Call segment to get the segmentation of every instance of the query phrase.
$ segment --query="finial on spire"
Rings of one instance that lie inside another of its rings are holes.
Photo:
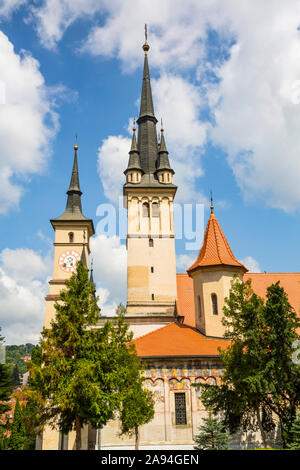
[[[213,201],[212,191],[210,191],[210,196],[211,204],[210,208],[211,210],[211,214],[215,213],[214,212],[214,208]]]
[[[74,150],[78,150],[77,139],[78,136],[76,132],[75,135],[75,141]]]
[[[163,121],[161,117],[161,131],[163,132],[164,131],[163,126]]]
[[[143,49],[145,53],[146,56],[147,54],[148,50],[149,52],[150,46],[148,45],[147,38],[148,40],[148,35],[147,24],[145,24],[145,42],[142,47],[143,47]]]

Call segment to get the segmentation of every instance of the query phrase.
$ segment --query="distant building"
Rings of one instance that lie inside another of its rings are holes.
[[[6,352],[4,343],[1,340],[0,342],[0,362],[1,364],[5,364],[6,362]]]

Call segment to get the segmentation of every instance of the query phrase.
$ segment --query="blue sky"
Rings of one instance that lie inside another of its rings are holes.
[[[78,133],[80,181],[84,214],[98,222],[97,207],[104,203],[116,203],[122,189],[130,142],[130,123],[137,114],[142,81],[144,22],[148,23],[149,60],[156,115],[163,118],[166,140],[178,187],[177,203],[205,203],[205,223],[209,215],[208,198],[213,189],[216,215],[237,258],[244,261],[250,270],[273,272],[299,272],[300,187],[299,183],[300,167],[300,81],[300,33],[297,29],[300,23],[300,2],[295,0],[286,5],[276,0],[270,0],[266,6],[257,0],[246,0],[240,8],[234,0],[187,1],[184,8],[179,0],[160,2],[105,0],[45,0],[32,2],[24,0],[4,0],[0,5],[0,83],[5,89],[5,103],[0,104],[0,210],[1,226],[0,249],[0,326],[8,344],[37,340],[44,318],[44,296],[48,290],[47,280],[51,279],[53,230],[48,220],[64,212],[73,159],[74,135]],[[96,280],[103,313],[112,313],[119,301],[125,301],[126,275],[126,253],[123,241],[97,234],[92,244]],[[197,254],[185,250],[185,240],[176,242],[178,272],[184,272]]]

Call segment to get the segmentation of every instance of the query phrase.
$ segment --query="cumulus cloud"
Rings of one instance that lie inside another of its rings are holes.
[[[297,176],[300,170],[298,151],[300,147],[300,115],[298,111],[300,91],[300,33],[298,28],[300,21],[300,1],[294,0],[289,2],[248,0],[242,2],[215,0],[204,1],[154,0],[150,3],[145,0],[121,2],[70,0],[54,1],[46,0],[42,5],[36,7],[33,15],[42,41],[52,45],[57,44],[71,23],[87,15],[92,19],[91,28],[81,47],[82,51],[106,57],[117,57],[121,62],[123,70],[129,71],[137,67],[143,33],[142,26],[146,21],[149,25],[151,67],[158,67],[161,78],[160,83],[163,90],[163,76],[168,79],[172,89],[172,81],[181,80],[192,86],[195,100],[193,125],[190,130],[193,137],[198,135],[198,142],[191,144],[192,153],[200,155],[199,142],[206,143],[208,136],[213,144],[221,147],[227,155],[227,160],[246,199],[262,198],[271,206],[287,210],[300,208],[300,189]],[[196,157],[192,159],[199,177],[202,170],[201,163]],[[186,127],[180,127],[176,140],[185,139]],[[214,126],[206,127],[203,117],[206,113]],[[182,168],[178,166],[178,175]]]
[[[197,253],[196,253],[188,255],[186,254],[177,255],[176,258],[176,263],[177,271],[182,272],[186,272],[186,271],[195,261],[197,257]]]
[[[5,338],[6,344],[19,344],[28,342],[37,343],[43,326],[45,307],[45,296],[48,292],[49,288],[47,280],[52,268],[52,257],[50,253],[43,256],[33,250],[27,249],[4,249],[0,254],[0,325],[2,328],[2,333]]]
[[[94,278],[97,288],[97,294],[100,298],[99,304],[102,315],[113,315],[119,303],[126,304],[126,290],[127,286],[126,281],[127,276],[126,253],[126,246],[122,244],[117,236],[112,237],[108,237],[104,235],[97,235],[91,239],[91,248],[94,270]]]
[[[240,261],[248,269],[250,273],[260,273],[261,271],[261,269],[258,261],[252,257],[250,256],[247,257]]]
[[[0,80],[3,101],[0,105],[0,180],[2,190],[0,196],[0,213],[5,213],[12,207],[17,206],[24,190],[23,185],[32,174],[42,171],[46,165],[46,161],[49,156],[49,139],[53,138],[58,129],[58,115],[55,109],[55,97],[63,92],[63,87],[48,89],[45,84],[44,78],[39,69],[39,63],[26,50],[16,55],[13,45],[5,34],[0,31]],[[47,144],[47,153],[45,150]]]

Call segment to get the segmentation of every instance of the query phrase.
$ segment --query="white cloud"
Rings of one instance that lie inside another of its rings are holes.
[[[1,0],[0,9],[0,17],[4,17],[6,18],[8,17],[16,10],[22,5],[27,3],[27,0]]]
[[[250,256],[247,257],[240,261],[251,273],[260,273],[261,271],[259,263],[257,260]]]
[[[98,171],[103,187],[105,196],[112,202],[117,202],[122,192],[122,184],[124,184],[125,176],[123,173],[127,166],[129,156],[128,155],[130,148],[130,139],[120,135],[118,136],[110,136],[104,140],[98,150]]]
[[[19,55],[15,53],[13,44],[9,40],[6,35],[0,32],[0,80],[4,94],[5,101],[0,106],[0,176],[1,189],[0,198],[0,213],[5,213],[12,207],[17,206],[23,191],[23,184],[33,174],[43,170],[49,157],[49,139],[53,138],[58,129],[58,115],[55,110],[55,97],[63,94],[63,86],[49,90],[45,85],[44,79],[39,69],[39,63],[27,51],[22,51]]]
[[[44,321],[45,303],[44,297],[48,293],[49,287],[46,281],[47,277],[51,272],[52,264],[52,257],[50,253],[43,257],[38,253],[29,249],[4,249],[0,254],[0,325],[2,328],[2,333],[5,338],[6,344],[19,344],[29,342],[36,343],[40,336]]]
[[[176,263],[177,271],[182,272],[182,271],[185,272],[195,261],[197,257],[197,253],[193,253],[195,254],[186,255],[186,254],[177,255],[176,258]]]
[[[126,246],[120,243],[120,239],[116,236],[112,237],[107,237],[103,235],[97,235],[91,239],[91,250],[94,266],[94,279],[96,283],[97,290],[97,294],[100,298],[99,304],[102,315],[111,315],[115,313],[116,308],[120,302],[126,304],[126,287],[127,269]]]
[[[35,8],[35,19],[43,42],[53,46],[59,41],[70,24],[88,14],[92,20],[88,38],[83,41],[82,50],[94,55],[117,58],[121,61],[123,70],[129,71],[140,65],[141,44],[143,39],[143,25],[146,21],[149,26],[150,57],[151,67],[158,67],[161,78],[159,82],[164,90],[163,76],[169,80],[170,86],[165,95],[172,91],[172,81],[179,80],[190,84],[194,92],[195,102],[191,110],[186,106],[186,112],[195,112],[190,131],[192,153],[199,154],[199,141],[206,143],[205,132],[211,130],[209,136],[213,143],[222,147],[228,155],[228,161],[245,198],[263,198],[269,205],[287,210],[300,208],[300,187],[298,183],[300,167],[299,151],[300,145],[300,115],[298,111],[300,90],[300,33],[298,28],[300,21],[300,1],[294,0],[289,2],[250,0],[239,2],[235,0],[187,0],[183,2],[179,0],[154,0],[150,3],[145,0],[85,1],[63,0],[59,2],[47,0],[41,6]],[[208,112],[214,123],[214,128],[205,128],[201,111]],[[186,140],[188,126],[178,126],[177,142]],[[196,171],[201,172],[201,164],[195,156]],[[215,32],[214,39],[208,40],[208,30]],[[180,95],[174,98],[179,102],[187,96]],[[214,75],[219,79],[213,82],[207,77]],[[209,107],[203,101],[203,95],[208,98]],[[101,16],[101,25],[97,24],[97,14]],[[197,144],[193,140],[199,130]],[[165,119],[167,131],[168,121],[167,114]]]

